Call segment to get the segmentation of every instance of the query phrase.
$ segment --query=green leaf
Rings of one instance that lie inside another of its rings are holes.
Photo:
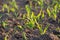
[[[47,7],[47,13],[49,16],[50,18],[51,14],[51,13],[49,9]]]
[[[57,16],[58,15],[54,14],[54,18],[56,21]]]
[[[11,5],[13,6],[11,7],[18,9],[18,8],[17,4],[15,0],[11,0],[13,1],[8,3]]]
[[[5,8],[8,8],[8,5],[7,4],[3,4],[4,9]]]
[[[49,24],[47,25],[46,26],[44,30],[43,34],[45,34],[49,26]]]
[[[23,28],[21,25],[17,25],[17,26],[22,32]]]
[[[3,4],[2,10],[4,13],[5,7],[7,10],[9,14],[9,10],[10,10],[8,5],[7,4]]]
[[[3,21],[2,24],[5,29],[6,26],[7,24],[8,23]]]
[[[11,8],[9,9],[13,12],[15,12],[15,8]]]
[[[27,24],[29,28],[33,28],[34,26],[34,20],[33,22],[32,20],[27,23]]]
[[[36,15],[37,19],[39,19],[41,15],[41,13],[40,12],[37,16]]]
[[[41,36],[43,32],[42,25],[41,25],[36,22],[37,26],[37,28],[39,29]]]
[[[43,10],[41,16],[42,14],[42,18],[44,18],[44,13]]]
[[[7,34],[4,38],[4,40],[9,40],[7,39],[8,35]]]
[[[17,18],[18,17],[18,13],[16,12],[14,12],[14,16]]]
[[[27,12],[27,17],[30,18],[31,14],[31,10],[28,4],[27,6],[26,4],[25,8]]]
[[[0,18],[4,15],[0,14]]]
[[[22,33],[23,39],[23,40],[27,40],[26,33],[24,32]]]
[[[33,18],[34,22],[37,17],[34,15],[36,13],[32,12],[31,17],[32,20]]]

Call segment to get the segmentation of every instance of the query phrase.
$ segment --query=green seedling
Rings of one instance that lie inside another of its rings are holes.
[[[60,28],[58,27],[55,29],[58,31],[60,31]]]
[[[39,14],[36,16],[33,11],[31,15],[26,23],[26,26],[27,24],[29,28],[33,29],[35,26],[35,21],[38,20],[39,20],[40,16],[40,14]]]
[[[4,40],[8,40],[9,34],[9,32],[7,32],[4,38]]]
[[[14,12],[14,16],[13,17],[17,18],[19,14],[16,12]]]
[[[51,15],[51,13],[48,7],[47,9],[47,13],[50,18]]]
[[[4,15],[0,14],[0,18]]]
[[[4,40],[9,40],[7,39],[8,37],[8,35],[7,35],[4,37]]]
[[[42,29],[42,25],[39,25],[36,21],[37,27],[39,29],[40,33],[41,35],[43,31]]]
[[[21,32],[23,29],[23,27],[21,25],[17,25],[17,26],[20,30]]]
[[[23,39],[23,40],[27,40],[26,33],[24,32],[22,33]]]
[[[57,26],[56,31],[60,33],[60,27],[58,27]],[[58,37],[60,37],[60,34],[57,34]]]
[[[8,3],[12,6],[12,8],[18,9],[18,6],[15,0],[11,0],[13,1]]]
[[[36,22],[37,27],[39,30],[41,35],[45,34],[47,31],[49,24],[47,25],[46,26],[43,30],[42,26],[43,25],[41,25]]]
[[[37,17],[36,16],[34,12],[32,12],[30,19],[34,21],[35,21]]]
[[[34,13],[31,13],[31,9],[30,9],[29,5],[26,5],[25,7],[27,12],[27,16],[26,14],[28,20],[29,21],[25,24],[29,26],[29,28],[33,28],[35,23],[34,21],[35,19]]]
[[[9,8],[11,9],[9,10],[13,12],[15,17],[18,17],[18,12],[17,14],[18,8],[18,6],[15,0],[10,1],[9,4],[13,7]]]
[[[27,14],[28,20],[31,15],[31,7],[30,9],[29,5],[27,5],[25,6],[27,13]]]
[[[45,7],[44,6],[44,0],[41,0],[37,1],[41,8]]]
[[[7,9],[7,12],[9,12],[7,13],[9,17],[11,15],[12,17],[16,17],[17,18],[18,17],[18,6],[15,0],[9,1],[9,3],[8,4],[3,4],[2,11],[5,11],[5,9]],[[11,12],[14,13],[13,16],[11,14],[8,14],[9,13]],[[8,4],[9,4],[9,5]]]
[[[31,20],[25,24],[29,25],[28,26],[28,28],[33,29],[35,25],[35,24],[34,20]]]
[[[3,21],[2,24],[2,25],[4,28],[9,24],[7,22]]]
[[[52,11],[54,19],[56,20],[57,16],[57,10],[58,12],[57,8],[58,4],[57,3],[54,7],[53,11]]]
[[[23,15],[22,19],[26,19],[26,14],[23,14]]]
[[[58,0],[59,1],[55,0],[52,0],[52,2],[50,6],[49,4],[47,10],[46,8],[48,16],[54,20],[56,20],[57,16],[57,14],[59,11],[59,6],[60,2],[59,4],[60,1]]]
[[[40,13],[36,16],[36,20],[37,18],[39,20],[41,16],[41,13]]]
[[[51,11],[49,6],[49,8],[47,8],[47,12],[48,16],[54,18],[52,19],[56,20],[58,11],[60,11],[58,9],[58,5],[57,3],[54,7],[53,6]]]
[[[44,11],[42,14],[42,18],[44,18]]]
[[[15,8],[10,8],[11,11],[14,12],[16,11]]]
[[[26,23],[29,27],[30,28],[34,28],[35,24],[35,17],[33,12],[31,15],[31,17],[29,17],[29,21]]]
[[[7,9],[8,14],[10,10],[9,11],[9,6],[7,4],[3,4],[2,11],[4,12],[5,9]]]
[[[29,19],[35,19],[41,16],[41,13],[40,13],[36,16],[35,17],[35,13],[31,11],[31,7],[30,9],[29,5],[27,5],[25,6],[27,13],[28,20]],[[42,17],[44,17],[44,13],[42,11]]]
[[[49,26],[49,24],[45,26],[47,27],[44,28],[44,30],[43,34],[45,34]]]
[[[44,12],[41,8],[41,18],[43,19],[45,15],[44,16]]]

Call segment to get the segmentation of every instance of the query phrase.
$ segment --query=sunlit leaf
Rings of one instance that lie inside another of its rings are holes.
[[[27,14],[28,20],[30,18],[31,14],[31,10],[28,4],[27,6],[26,4],[25,8],[27,12]]]
[[[42,25],[41,25],[36,22],[37,26],[38,30],[39,29],[41,35],[43,32]]]
[[[15,0],[11,0],[13,1],[8,3],[10,3],[10,5],[13,5],[11,6],[17,9],[18,9],[18,8],[17,4]]]
[[[8,5],[7,4],[3,4],[4,9],[5,8],[8,8]]]
[[[50,17],[51,15],[51,13],[49,9],[47,7],[47,13]]]
[[[57,17],[57,16],[55,13],[54,15],[55,21]]]
[[[17,25],[17,26],[22,32],[23,28],[21,25]]]
[[[30,20],[27,24],[29,28],[33,28],[35,23],[32,19],[31,22]]]
[[[46,25],[46,27],[44,29],[43,35],[44,34],[45,34],[50,24]]]
[[[42,18],[44,18],[44,12],[42,10]]]
[[[38,19],[41,15],[40,12],[37,16]]]
[[[11,8],[9,9],[13,12],[15,12],[15,8]]]
[[[2,24],[5,29],[6,26],[7,24],[8,23],[3,21]]]
[[[8,35],[7,34],[4,38],[4,40],[9,40],[7,39]]]
[[[22,33],[23,39],[23,40],[27,40],[26,33],[24,32]]]

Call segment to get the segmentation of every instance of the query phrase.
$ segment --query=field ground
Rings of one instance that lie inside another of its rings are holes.
[[[19,0],[13,1],[5,0],[7,1],[2,0],[1,2],[0,0],[0,40],[60,40],[60,0],[43,0],[45,1],[42,0],[38,1],[40,0],[34,1],[36,0]]]

